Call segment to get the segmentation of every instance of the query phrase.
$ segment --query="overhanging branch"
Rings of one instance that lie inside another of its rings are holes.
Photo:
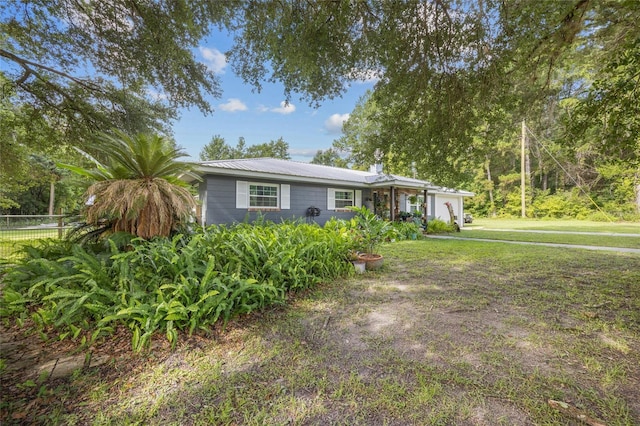
[[[46,71],[54,74],[69,80],[89,90],[93,91],[100,90],[96,85],[92,84],[86,80],[80,79],[62,71],[50,67],[36,62],[31,61],[16,55],[3,49],[0,49],[0,56],[8,59],[18,64],[23,68],[24,72],[20,78],[15,83],[19,85],[25,82],[28,77],[32,74],[36,75],[38,74],[34,69],[34,68]]]

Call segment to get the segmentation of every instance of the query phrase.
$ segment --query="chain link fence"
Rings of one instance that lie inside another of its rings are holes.
[[[64,215],[0,215],[0,259],[7,260],[16,256],[21,247],[26,244],[32,244],[42,239],[51,238],[62,238],[65,234],[72,226],[68,223],[69,217]]]

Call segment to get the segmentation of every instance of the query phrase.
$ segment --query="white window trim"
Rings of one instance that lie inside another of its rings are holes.
[[[275,210],[290,209],[290,184],[283,184],[260,182],[236,181],[236,209],[263,210]],[[276,198],[277,202],[277,206],[250,206],[250,186],[265,186],[278,188]]]
[[[348,207],[340,208],[336,208],[335,201],[336,203],[335,192],[349,192],[353,193],[353,206],[358,207],[362,207],[362,190],[358,190],[341,188],[327,188],[327,210],[332,211],[348,211]]]
[[[280,185],[271,183],[255,182],[249,182],[248,185],[247,198],[248,196],[247,202],[248,208],[253,209],[280,209]],[[251,206],[251,186],[256,186],[271,187],[276,188],[276,193],[275,197],[267,196],[267,198],[274,198],[276,201],[276,206]]]

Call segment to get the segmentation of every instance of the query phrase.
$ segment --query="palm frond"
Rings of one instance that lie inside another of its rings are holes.
[[[200,178],[193,173],[194,165],[176,160],[186,155],[179,149],[174,147],[162,136],[141,134],[131,137],[119,131],[114,131],[113,134],[100,134],[100,150],[107,154],[110,161],[109,165],[104,165],[91,157],[97,168],[89,170],[71,166],[69,169],[97,180],[88,189],[85,196],[94,202],[86,208],[86,221],[94,226],[106,223],[111,224],[112,232],[124,231],[146,239],[156,236],[168,236],[180,222],[188,219],[196,206],[196,201],[180,177],[188,176],[200,181]]]

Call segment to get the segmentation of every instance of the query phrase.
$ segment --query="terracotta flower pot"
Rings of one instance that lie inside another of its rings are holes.
[[[365,265],[366,270],[376,270],[381,268],[383,264],[384,260],[383,256],[378,254],[365,253],[361,253],[357,256],[359,260],[365,262],[366,266]]]

